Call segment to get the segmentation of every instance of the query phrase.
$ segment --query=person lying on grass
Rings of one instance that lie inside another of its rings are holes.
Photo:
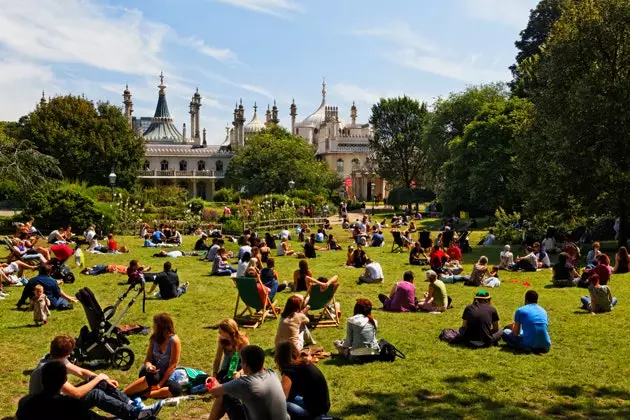
[[[89,267],[84,268],[81,272],[81,274],[90,275],[94,276],[109,273],[117,273],[123,275],[127,275],[127,270],[129,266],[121,265],[110,264],[108,265],[96,265]],[[148,268],[141,267],[143,272],[147,272],[150,271],[151,267],[146,267]]]
[[[166,247],[175,247],[179,245],[172,243],[162,243],[164,242],[154,243],[151,239],[151,235],[147,232],[144,237],[144,242],[143,247],[147,248]]]
[[[82,379],[83,383],[75,386],[66,379],[57,392],[76,400],[81,400],[87,409],[95,407],[115,416],[125,420],[129,419],[148,418],[157,414],[162,409],[162,401],[147,407],[148,406],[134,404],[125,394],[118,390],[118,382],[111,379],[105,374],[98,374],[75,365],[68,360],[75,345],[75,340],[67,335],[61,335],[54,338],[50,345],[50,353],[40,360],[39,365],[31,374],[29,385],[29,394],[34,396],[47,392],[44,372],[48,363],[59,363],[64,365],[66,374],[72,375]]]
[[[197,252],[193,251],[181,251],[177,250],[175,251],[171,251],[161,250],[160,252],[153,255],[153,257],[170,258],[175,258],[187,256],[197,256],[202,255]]]
[[[590,284],[588,288],[590,296],[584,296],[581,298],[582,308],[586,310],[590,310],[591,314],[595,315],[596,313],[609,312],[612,310],[617,303],[617,298],[612,296],[612,293],[607,285],[601,285],[599,276],[597,274],[593,274],[589,279]]]
[[[344,340],[337,340],[333,342],[340,355],[347,357],[353,355],[358,356],[368,354],[379,354],[380,350],[377,338],[377,322],[372,315],[372,304],[369,299],[359,298],[355,304],[352,317],[348,318],[346,328],[346,336]]]
[[[182,387],[175,381],[170,379],[178,364],[181,353],[181,341],[176,334],[172,318],[166,313],[160,313],[153,316],[153,334],[151,335],[148,349],[144,364],[139,373],[139,378],[125,388],[123,392],[130,397],[143,396],[151,398],[161,399],[182,395]]]

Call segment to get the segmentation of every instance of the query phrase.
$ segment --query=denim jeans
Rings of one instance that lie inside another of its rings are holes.
[[[590,308],[591,300],[589,296],[583,296],[582,298],[581,296],[581,301],[583,309],[590,310]],[[611,309],[616,305],[618,301],[616,297],[613,297],[612,300],[611,305]]]
[[[521,350],[528,351],[540,352],[545,353],[549,351],[549,349],[539,348],[534,349],[524,345],[522,340],[522,336],[513,334],[511,329],[507,328],[503,330],[502,338],[506,344],[510,347]]]
[[[443,276],[439,278],[441,279],[443,283],[448,284],[453,284],[457,282],[464,282],[470,278],[468,276],[452,275],[450,276]]]
[[[278,289],[278,285],[279,285],[278,281],[274,279],[274,280],[264,283],[263,284],[270,289],[268,296],[271,302],[273,302]]]
[[[297,397],[298,400],[287,401],[286,406],[287,404],[287,411],[290,416],[291,420],[302,419],[311,419],[314,417],[309,414],[307,410],[303,408],[300,404],[298,404],[300,397]]]
[[[230,268],[220,269],[210,275],[214,276],[232,276],[230,275],[236,272],[236,269],[229,267]]]
[[[58,298],[52,297],[49,299],[51,303],[51,309],[61,310],[65,310],[72,309],[72,307],[69,303],[67,299],[60,297]]]
[[[87,275],[97,275],[102,274],[107,272],[107,265],[96,265],[86,272]]]
[[[135,411],[135,407],[129,398],[123,393],[117,389],[111,386],[106,381],[101,381],[98,385],[84,396],[82,400],[88,405],[88,408],[96,407],[105,412],[111,414],[124,420],[137,418]]]

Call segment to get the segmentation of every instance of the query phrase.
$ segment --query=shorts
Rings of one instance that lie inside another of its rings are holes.
[[[148,373],[145,366],[142,366],[139,373],[139,377],[145,377],[149,387],[155,386],[159,384],[163,377],[163,372],[159,371],[151,373]],[[177,381],[170,379],[163,385],[168,388],[170,393],[175,397],[183,395],[183,388]]]

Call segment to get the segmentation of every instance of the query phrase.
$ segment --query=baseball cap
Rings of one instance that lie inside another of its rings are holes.
[[[475,295],[475,299],[489,299],[491,298],[489,292],[483,289],[480,289]]]

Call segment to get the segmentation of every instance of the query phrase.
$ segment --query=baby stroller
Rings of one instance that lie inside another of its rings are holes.
[[[94,361],[102,361],[118,369],[125,371],[131,368],[135,359],[135,355],[132,349],[127,345],[131,344],[116,326],[142,293],[143,297],[143,313],[145,298],[145,282],[131,284],[124,294],[120,296],[115,304],[102,309],[91,290],[87,287],[79,290],[75,295],[84,308],[89,325],[82,327],[70,360],[76,363],[82,363]],[[112,320],[116,314],[118,308],[126,298],[128,294],[134,290],[136,294],[116,318]]]
[[[75,282],[75,277],[70,268],[65,264],[66,260],[61,261],[56,258],[50,258],[51,271],[50,276],[55,279],[59,280],[63,280],[64,283],[70,284]]]
[[[459,237],[458,238],[458,245],[462,252],[463,253],[467,253],[472,252],[472,248],[469,243],[469,239],[468,239],[470,232],[465,230],[458,232]]]

